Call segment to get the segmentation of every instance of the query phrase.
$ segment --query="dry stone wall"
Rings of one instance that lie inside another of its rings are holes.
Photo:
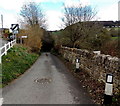
[[[83,50],[74,48],[62,47],[61,46],[60,52],[64,58],[71,62],[73,63],[71,64],[75,64],[75,62],[76,58],[80,59],[80,68],[87,72],[91,76],[95,79],[99,81],[101,81],[105,83],[106,75],[106,74],[110,73],[113,74],[114,82],[113,80],[114,86],[113,84],[114,88],[114,93],[120,93],[120,67],[119,62],[120,64],[120,59],[116,57],[111,57],[110,55],[98,54],[91,51]]]

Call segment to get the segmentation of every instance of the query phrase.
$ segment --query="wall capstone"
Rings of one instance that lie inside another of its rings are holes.
[[[80,60],[80,68],[85,70],[88,74],[99,81],[101,81],[105,83],[106,75],[106,74],[110,73],[113,74],[114,80],[114,94],[116,93],[120,93],[120,65],[119,67],[120,60],[119,58],[110,56],[110,55],[99,54],[86,50],[79,49],[66,47],[61,47],[60,52],[63,57],[67,60],[69,61],[73,64],[75,64],[76,57],[77,58],[81,59]]]

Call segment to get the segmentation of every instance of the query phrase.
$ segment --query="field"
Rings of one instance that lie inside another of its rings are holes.
[[[120,37],[112,37],[112,40],[115,40],[120,39]]]

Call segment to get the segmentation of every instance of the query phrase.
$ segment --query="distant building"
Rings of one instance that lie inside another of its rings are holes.
[[[120,21],[90,21],[93,23],[97,23],[104,26],[102,27],[105,28],[107,27],[107,28],[120,27]]]
[[[0,28],[0,34],[1,36],[3,32],[3,28]]]
[[[8,28],[0,28],[0,36],[3,37],[7,38],[10,32]]]

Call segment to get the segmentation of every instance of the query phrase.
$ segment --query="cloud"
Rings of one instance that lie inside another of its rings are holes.
[[[0,10],[1,8],[0,14],[4,15],[3,16],[4,23],[4,27],[9,28],[10,28],[11,24],[15,24],[19,22],[16,21],[18,20],[18,16],[22,6],[23,6],[24,3],[31,1],[34,1],[32,0],[2,0],[4,1],[0,2]]]
[[[5,14],[7,13],[4,13],[3,18],[3,27],[6,28],[10,28],[11,26],[11,24],[16,24],[17,22],[17,15],[14,15],[10,13]],[[9,17],[9,18],[8,19],[8,17]]]
[[[45,3],[49,2],[53,3],[62,2],[66,0],[35,0],[35,2],[41,3]]]
[[[84,4],[82,5],[87,5],[99,3],[98,5],[99,7],[98,15],[97,16],[101,18],[98,20],[118,20],[118,5],[116,1],[118,1],[116,0],[103,0],[105,1],[101,0],[95,0],[97,1],[93,0],[2,0],[2,2],[0,4],[0,14],[3,14],[4,18],[4,26],[6,27],[10,27],[11,24],[16,23],[17,23],[17,16],[18,18],[17,14],[19,14],[19,12],[23,4],[24,3],[33,1],[39,3],[43,3],[43,7],[44,5],[44,3],[65,3],[65,5],[70,5],[68,6],[74,5],[78,5],[80,3]],[[49,26],[48,27],[49,30],[53,30],[60,29],[62,23],[61,19],[63,15],[64,14],[60,11],[63,10],[59,8],[58,12],[56,8],[56,10],[50,9],[47,7],[46,8],[46,16],[48,20],[48,22],[47,20]],[[111,5],[108,3],[111,2]],[[114,1],[114,5],[112,2]],[[103,6],[104,4],[104,8]],[[115,3],[116,2],[116,5]]]
[[[64,2],[65,6],[69,6],[69,7],[74,5],[75,6],[79,6],[79,4],[82,4],[83,6],[90,5],[90,1],[88,0],[65,0]]]
[[[3,8],[7,10],[7,9],[10,10],[14,10],[18,11],[21,7],[24,1],[25,2],[27,0],[2,0],[2,2],[0,4],[0,8]]]
[[[0,10],[1,8],[0,14],[4,15],[3,16],[3,20],[4,22],[3,23],[4,27],[9,28],[10,28],[11,24],[17,23],[17,15],[18,15],[22,5],[24,4],[22,3],[26,1],[24,0],[3,0],[0,4]]]
[[[75,6],[79,4],[80,3],[82,3],[84,5],[89,5],[90,4],[90,0],[36,0],[36,2],[43,3],[47,3],[48,2],[53,3],[57,3],[61,2],[68,6],[75,5]]]
[[[48,20],[47,19],[48,26],[48,30],[59,30],[62,24],[62,20],[61,19],[63,15],[63,13],[62,12],[54,11],[56,10],[53,11],[52,9],[51,11],[47,11],[46,13],[46,17]]]
[[[111,20],[115,21],[118,20],[118,4],[116,3],[111,5],[100,9],[100,11],[99,11],[97,16],[99,17],[99,20]]]

